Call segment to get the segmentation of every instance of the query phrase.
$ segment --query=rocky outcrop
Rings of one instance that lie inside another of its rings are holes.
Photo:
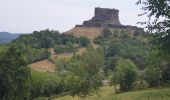
[[[83,25],[76,25],[76,27],[96,27],[107,28],[111,28],[126,29],[141,31],[145,31],[144,30],[143,28],[140,28],[136,26],[126,25],[122,25],[119,20],[119,10],[115,9],[103,8],[96,7],[98,8],[95,8],[95,14],[93,18],[87,21],[85,21],[84,20]]]
[[[101,8],[95,8],[95,15],[92,19],[88,21],[84,21],[83,25],[87,25],[88,27],[88,24],[97,24],[95,25],[100,24],[110,24],[117,25],[121,25],[121,24],[119,20],[119,15],[118,17],[119,13],[119,10],[115,9]]]

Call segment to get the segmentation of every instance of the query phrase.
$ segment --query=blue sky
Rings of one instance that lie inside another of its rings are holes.
[[[115,8],[120,10],[119,13],[121,23],[127,25],[136,25],[137,22],[141,21],[146,20],[145,18],[136,16],[141,12],[140,7],[136,6],[135,3],[138,0],[0,0],[0,31],[17,32],[27,33],[31,32],[35,30],[40,30],[44,29],[49,28],[49,29],[58,30],[62,32],[66,31],[72,28],[77,24],[82,24],[83,20],[88,20],[94,16],[94,8],[97,7],[111,8]]]

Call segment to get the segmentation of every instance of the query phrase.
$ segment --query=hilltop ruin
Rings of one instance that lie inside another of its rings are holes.
[[[122,25],[119,20],[119,11],[118,9],[114,9],[104,8],[97,7],[96,9],[95,7],[95,13],[93,18],[87,21],[85,21],[84,20],[83,25],[76,25],[76,27],[93,27],[108,28],[112,28],[123,29],[127,29],[140,31],[144,31],[144,29],[142,28],[137,27],[137,26],[126,25]]]

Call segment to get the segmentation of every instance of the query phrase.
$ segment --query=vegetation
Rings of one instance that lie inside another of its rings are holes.
[[[90,44],[90,40],[86,37],[81,36],[79,39],[79,43],[80,47],[86,47]]]
[[[146,24],[148,29],[151,33],[154,32],[153,38],[154,37],[153,43],[156,49],[159,49],[159,56],[163,57],[164,59],[169,60],[170,48],[170,25],[169,27],[170,21],[170,16],[169,12],[170,6],[170,1],[168,0],[140,0],[136,3],[139,5],[142,5],[142,9],[143,7],[144,14],[140,14],[141,16],[145,16],[145,14],[148,18],[148,22],[141,22],[141,24]]]
[[[111,29],[104,28],[102,31],[102,36],[105,38],[109,38],[112,34],[113,33],[109,30]]]
[[[30,99],[33,99],[43,96],[47,97],[58,94],[62,92],[63,92],[65,87],[63,82],[62,79],[55,74],[54,73],[50,73],[40,72],[32,71],[31,74],[32,78],[31,76],[31,85],[30,90],[31,96],[30,94]]]
[[[148,64],[146,65],[148,65],[146,69],[145,70],[144,75],[144,79],[148,82],[150,87],[155,87],[159,85],[160,85],[160,81],[162,76],[161,75],[161,59],[158,59],[158,56],[157,58],[155,53],[151,53],[150,56],[149,58],[148,56]]]
[[[151,88],[153,89],[147,89],[139,91],[135,91],[127,92],[119,94],[115,94],[115,92],[113,90],[114,87],[113,87],[105,86],[107,87],[102,87],[100,93],[99,91],[100,96],[89,96],[83,100],[149,100],[147,99],[152,100],[169,100],[170,98],[170,90],[169,88],[165,89]],[[73,98],[73,97],[66,95],[68,96],[65,96],[53,99],[51,100],[80,100],[80,98],[76,97]]]
[[[147,16],[148,18],[148,22],[141,22],[141,24],[146,24],[148,30],[152,35],[153,39],[152,40],[153,47],[152,49],[156,50],[156,57],[155,57],[151,58],[154,59],[156,62],[155,58],[157,59],[158,62],[153,66],[153,67],[149,69],[148,67],[147,71],[148,69],[147,73],[150,74],[155,74],[157,77],[154,78],[155,81],[158,80],[158,76],[162,78],[160,79],[164,82],[168,82],[169,78],[168,79],[169,67],[169,60],[170,48],[169,44],[170,30],[170,25],[169,27],[170,21],[169,9],[170,7],[170,1],[168,0],[140,0],[136,3],[139,5],[142,5],[142,9],[144,12],[144,13],[139,15],[143,16]],[[159,63],[157,63],[161,61],[161,66]],[[161,75],[158,74],[161,72]],[[163,78],[166,77],[168,77],[167,78]],[[156,83],[158,83],[157,81]]]
[[[65,45],[58,45],[54,47],[54,51],[58,54],[63,53],[70,53],[75,52],[78,47],[74,44],[73,44],[70,42],[69,42]]]
[[[78,97],[89,100],[119,99],[134,100],[145,100],[170,99],[169,88],[160,90],[155,88],[159,86],[170,86],[170,66],[169,62],[170,46],[169,36],[170,30],[170,17],[169,13],[170,5],[170,0],[139,0],[137,4],[142,4],[144,12],[142,15],[146,15],[150,18],[147,27],[151,34],[141,33],[137,31],[133,32],[126,30],[110,29],[104,28],[99,36],[95,38],[94,43],[98,44],[100,47],[96,49],[90,45],[90,40],[86,37],[76,37],[70,34],[61,34],[57,31],[49,30],[35,31],[31,34],[25,34],[14,40],[10,44],[0,45],[0,99],[5,100],[19,100],[42,99],[44,97],[48,97],[64,93],[65,92],[74,97]],[[27,64],[49,58],[51,48],[54,48],[54,52],[58,54],[61,53],[74,53],[72,58],[65,60],[58,60],[56,64],[56,73],[50,73],[31,71],[27,66]],[[113,87],[102,87],[108,84],[110,80],[115,85],[114,88],[119,87],[120,91],[128,93],[114,94]],[[148,89],[140,91],[127,92],[128,91],[137,90],[137,87],[142,87],[145,83],[156,89]],[[108,94],[100,98],[94,96],[93,94],[99,95],[100,86],[102,91],[108,90],[113,92],[106,93]],[[87,47],[85,52],[80,55],[75,54],[76,50],[81,47]],[[67,95],[66,99],[71,99]],[[56,98],[59,100],[66,98]],[[152,20],[152,17],[156,19]],[[165,18],[162,21],[161,18]],[[147,24],[145,22],[141,24]]]
[[[46,30],[39,31],[35,31],[31,34],[26,34],[20,35],[20,37],[12,41],[9,45],[13,45],[22,51],[23,53],[26,57],[29,63],[31,63],[45,59],[48,59],[50,55],[49,48],[55,48],[55,52],[58,53],[68,52],[72,52],[76,50],[76,48],[83,46],[88,46],[89,44],[90,43],[88,38],[84,37],[82,37],[78,38],[72,35],[68,34],[62,34],[57,31],[50,30],[46,29]]]
[[[117,58],[120,57],[125,58],[123,59],[128,59],[132,60],[139,69],[144,69],[146,62],[146,58],[148,54],[149,56],[149,51],[150,47],[149,40],[148,36],[145,36],[145,34],[140,34],[136,36],[131,33],[128,33],[128,31],[123,31],[113,30],[112,35],[107,38],[106,38],[101,35],[96,38],[94,42],[96,42],[104,48],[106,64],[105,71],[111,70],[114,71]]]
[[[29,88],[30,84],[29,81],[31,77],[30,73],[30,69],[27,67],[27,63],[26,60],[23,55],[18,49],[14,47],[10,47],[9,50],[4,53],[0,56],[0,99],[3,100],[29,100],[29,96],[30,94]]]
[[[86,52],[85,52],[80,56],[76,56],[76,55],[66,63],[66,62],[61,61],[57,62],[61,65],[62,68],[59,68],[61,72],[61,69],[65,69],[64,70],[62,70],[66,72],[65,81],[66,86],[70,91],[71,89],[71,95],[73,96],[77,95],[81,97],[81,98],[85,98],[87,95],[91,95],[92,92],[97,91],[102,84],[102,74],[101,70],[103,69],[104,63],[104,58],[103,52],[101,48],[95,49],[91,47],[89,47]],[[70,67],[65,67],[68,66]]]
[[[125,91],[129,90],[133,88],[133,84],[137,79],[138,75],[138,71],[136,66],[131,60],[127,59],[125,59],[119,58],[116,64],[116,67],[113,82],[114,80],[115,85],[118,84],[120,85],[120,89],[121,91]]]

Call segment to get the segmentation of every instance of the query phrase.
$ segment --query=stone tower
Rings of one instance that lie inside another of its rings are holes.
[[[103,8],[96,7],[98,8],[95,8],[95,14],[93,18],[88,21],[84,21],[83,24],[83,25],[90,26],[107,26],[109,24],[116,25],[120,26],[118,25],[122,25],[121,24],[119,20],[119,10],[115,9]]]
[[[113,28],[122,29],[126,29],[140,31],[144,32],[144,29],[142,28],[140,28],[136,26],[126,25],[122,25],[119,20],[119,10],[112,8],[114,9],[104,8],[97,7],[96,9],[95,7],[95,13],[93,18],[87,21],[85,21],[84,20],[83,25],[76,25],[76,27],[93,27],[108,28]]]
[[[119,15],[119,10],[115,9],[101,8],[95,8],[95,15],[92,19],[92,21],[97,22],[102,22],[108,24],[121,25],[120,20],[119,22],[119,17],[118,13]]]

